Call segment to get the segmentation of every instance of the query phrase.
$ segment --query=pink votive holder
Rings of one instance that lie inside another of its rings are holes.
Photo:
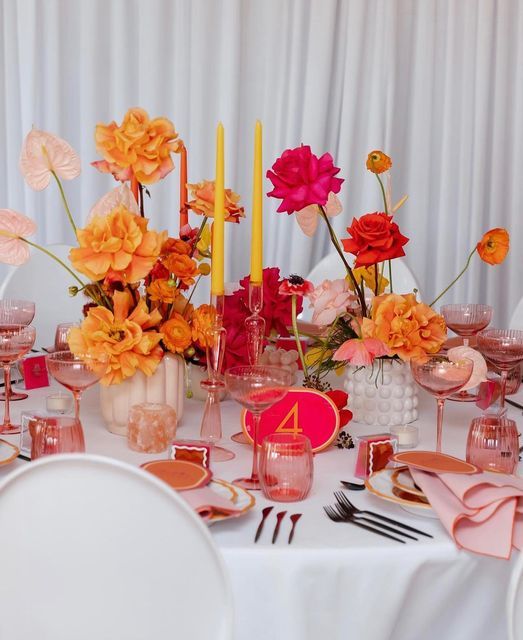
[[[483,415],[472,420],[469,430],[466,449],[466,460],[484,470],[511,474],[515,472],[519,458],[519,450],[518,431],[515,421],[496,415]]]
[[[129,411],[128,422],[128,446],[135,451],[151,453],[159,453],[166,450],[176,436],[177,418],[176,411],[169,405],[157,403],[144,403],[132,406]]]
[[[80,421],[73,416],[52,416],[47,417],[35,415],[29,422],[28,426],[32,441],[31,446],[31,459],[35,459],[43,456],[62,453],[66,453],[85,452],[85,444],[83,430]]]
[[[288,433],[274,433],[265,437],[262,443],[259,464],[259,477],[262,490],[264,494],[268,499],[279,502],[291,502],[303,500],[308,494],[311,488],[313,479],[313,455],[310,440],[304,435]]]

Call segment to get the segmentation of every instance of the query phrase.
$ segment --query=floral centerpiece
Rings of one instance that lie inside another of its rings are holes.
[[[505,229],[491,229],[476,245],[468,257],[465,267],[449,286],[429,304],[417,299],[417,291],[394,291],[391,261],[405,255],[404,247],[410,240],[400,232],[395,215],[408,198],[403,198],[394,206],[391,200],[390,180],[384,185],[382,174],[389,174],[393,161],[384,153],[376,149],[367,156],[366,167],[377,179],[383,199],[383,211],[370,212],[354,219],[346,229],[348,237],[339,240],[329,219],[341,213],[341,206],[337,197],[343,183],[329,153],[317,158],[309,147],[304,145],[284,152],[267,173],[274,187],[268,195],[282,200],[277,212],[294,214],[303,232],[309,236],[313,236],[320,220],[326,225],[330,239],[346,273],[344,278],[312,284],[292,275],[284,289],[295,297],[307,297],[313,309],[312,321],[317,330],[300,328],[293,317],[296,337],[300,333],[312,339],[307,354],[301,354],[305,385],[323,390],[330,386],[325,377],[330,371],[343,372],[346,368],[354,373],[368,367],[370,373],[360,372],[360,383],[366,378],[376,387],[390,377],[395,365],[407,364],[412,360],[423,361],[440,350],[446,339],[446,326],[443,318],[432,307],[467,269],[476,251],[482,260],[492,265],[501,263],[509,250],[509,235]],[[375,407],[380,403],[380,398],[371,388],[360,407],[352,401],[351,408],[358,410],[366,403]],[[403,367],[398,377],[401,386],[408,385],[411,372]],[[406,416],[397,414],[394,421],[406,421],[415,418],[416,412],[411,410]],[[378,418],[376,422],[384,426],[390,418]],[[383,392],[382,400],[392,397],[390,392]],[[349,391],[355,391],[353,383],[346,385]],[[408,410],[415,408],[411,402]]]

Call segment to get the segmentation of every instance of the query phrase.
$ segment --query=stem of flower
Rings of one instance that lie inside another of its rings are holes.
[[[204,274],[200,274],[197,279],[186,302],[186,303],[182,312],[182,316],[186,317],[185,316],[185,314],[196,288],[203,275]]]
[[[70,223],[74,232],[77,238],[77,229],[69,207],[67,201],[61,182],[54,170],[50,170],[57,183],[60,193],[63,204]]]
[[[144,208],[144,192],[143,194],[144,189],[143,185],[139,182],[138,181],[139,202],[140,217],[145,217]]]
[[[48,250],[41,246],[23,237],[18,236],[18,240],[19,239],[31,246],[41,251],[50,257],[57,262],[70,273],[70,274],[81,286],[83,288],[86,286],[74,272],[59,258],[54,254]]]
[[[340,257],[353,284],[355,290],[359,298],[362,310],[362,314],[366,316],[366,309],[365,298],[362,289],[359,287],[351,268],[346,260],[335,233],[329,221],[324,208],[320,205],[318,205],[321,214],[326,223],[332,243]]]
[[[389,279],[389,283],[390,293],[393,293],[392,271],[391,261],[389,258],[388,263]]]
[[[385,190],[383,184],[383,183],[378,173],[375,173],[377,179],[380,186],[381,191],[384,204],[384,210],[387,215],[388,215],[388,208]]]
[[[374,265],[375,271],[375,296],[378,296],[379,288],[379,273],[378,264],[376,264]]]
[[[190,257],[193,257],[194,253],[196,250],[196,246],[200,239],[208,220],[208,216],[204,216],[201,224],[198,230],[196,237],[195,237]]]
[[[474,248],[472,252],[469,255],[466,263],[463,269],[449,285],[428,305],[431,307],[455,284],[466,271],[475,252],[476,252],[477,248]]]
[[[308,371],[303,352],[300,340],[300,338],[297,326],[296,301],[297,297],[294,293],[292,296],[291,311],[292,323],[293,331],[295,339],[300,360],[305,378],[308,378]]]

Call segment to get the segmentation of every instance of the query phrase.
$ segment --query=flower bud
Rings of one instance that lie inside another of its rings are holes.
[[[68,289],[69,296],[74,297],[78,294],[79,290],[80,289],[76,286],[70,286]]]

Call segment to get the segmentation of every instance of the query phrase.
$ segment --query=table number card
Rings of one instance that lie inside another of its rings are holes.
[[[258,439],[260,444],[265,436],[275,432],[303,434],[310,439],[313,452],[318,452],[328,447],[337,436],[340,423],[339,412],[333,401],[325,394],[315,390],[300,388],[290,388],[285,397],[263,413],[261,418]],[[241,417],[242,428],[249,440],[253,441],[252,429],[253,419],[251,412],[244,410]]]

